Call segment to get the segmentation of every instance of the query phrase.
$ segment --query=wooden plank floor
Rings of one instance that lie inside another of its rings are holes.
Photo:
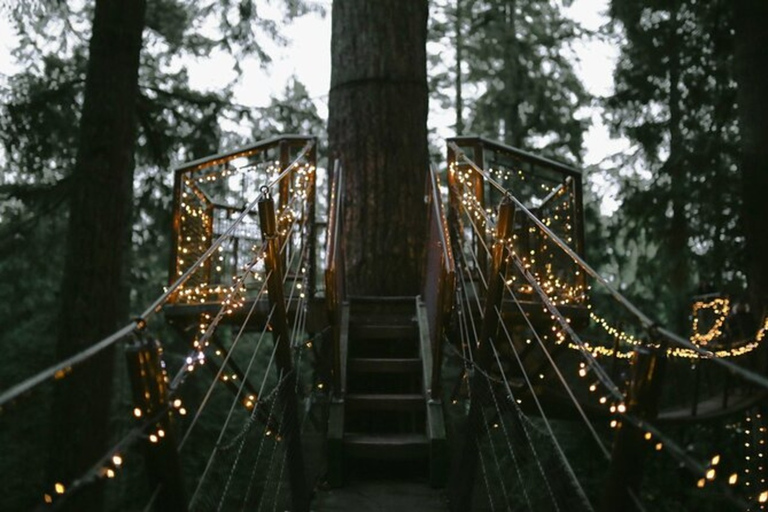
[[[352,482],[344,487],[338,489],[318,490],[312,503],[311,510],[316,512],[447,512],[447,506],[444,499],[442,490],[430,488],[426,483],[417,483],[387,480],[369,481]]]

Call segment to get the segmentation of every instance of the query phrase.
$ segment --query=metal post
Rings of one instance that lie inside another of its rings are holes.
[[[643,462],[647,449],[643,431],[633,424],[623,421],[618,428],[614,442],[608,480],[603,501],[602,512],[622,512],[635,509],[632,496],[637,494],[643,474]],[[626,399],[627,414],[644,421],[651,421],[656,417],[663,376],[663,370],[666,360],[664,343],[661,348],[653,350],[642,348],[636,349],[633,362],[632,378]]]
[[[260,225],[263,237],[267,245],[265,261],[265,266],[269,277],[267,284],[270,303],[274,310],[271,323],[273,340],[277,344],[275,360],[282,377],[278,397],[283,405],[281,421],[283,436],[286,443],[286,453],[289,466],[289,480],[291,489],[292,509],[298,512],[309,512],[309,498],[303,460],[300,435],[297,419],[296,382],[296,374],[293,370],[287,315],[283,286],[283,262],[280,256],[274,201],[267,188],[263,187],[258,206]]]
[[[454,467],[452,476],[454,497],[451,501],[451,509],[455,511],[464,511],[471,510],[472,495],[477,467],[478,447],[478,434],[481,430],[483,400],[492,392],[485,377],[481,372],[487,372],[492,363],[492,352],[490,345],[498,330],[499,320],[496,310],[501,304],[504,278],[501,272],[506,262],[504,256],[506,243],[511,239],[513,228],[514,205],[506,196],[500,205],[490,271],[488,277],[488,288],[485,299],[484,314],[479,341],[479,347],[475,353],[474,362],[479,371],[474,371],[470,381],[471,399],[463,445]]]
[[[160,345],[157,341],[146,337],[139,337],[137,342],[127,347],[126,354],[129,375],[135,408],[134,413],[142,422],[152,418],[144,433],[146,437],[143,444],[146,467],[150,485],[153,489],[157,489],[157,498],[155,502],[155,511],[188,511],[172,420],[171,412],[168,406],[168,396],[167,377],[161,362],[162,352]]]
[[[291,183],[295,175],[295,168],[281,179],[278,185],[279,196],[278,199],[278,208],[282,213],[290,202],[290,191]],[[291,161],[290,155],[291,151],[290,141],[282,139],[279,143],[279,153],[280,171],[281,173],[290,165]],[[287,239],[285,252],[283,256],[283,261],[282,265],[286,266],[290,261],[291,256],[295,248],[291,244],[291,234],[289,230],[285,235]],[[291,270],[286,268],[286,272]]]
[[[317,276],[316,272],[317,262],[316,248],[317,242],[316,209],[316,177],[317,173],[316,169],[317,161],[317,144],[315,143],[309,153],[308,159],[313,168],[309,178],[307,195],[308,207],[308,226],[309,260],[310,262],[308,270],[308,298],[314,298],[316,289],[316,282]]]
[[[699,394],[701,376],[700,373],[701,363],[704,362],[700,359],[695,362],[694,375],[694,388],[692,405],[691,416],[696,416],[698,412]]]

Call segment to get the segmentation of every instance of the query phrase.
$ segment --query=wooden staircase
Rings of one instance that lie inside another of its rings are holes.
[[[405,461],[410,468],[421,466],[433,487],[444,486],[446,460],[444,427],[441,403],[428,400],[425,375],[432,365],[426,326],[426,318],[419,300],[413,297],[356,297],[345,303],[342,313],[341,342],[342,392],[336,394],[330,409],[328,436],[329,482],[333,487],[340,487],[352,472],[357,476],[377,467],[396,468],[396,461]]]

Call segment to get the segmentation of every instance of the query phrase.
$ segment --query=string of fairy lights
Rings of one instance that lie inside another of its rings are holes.
[[[232,202],[232,197],[225,196],[223,201],[213,201],[212,196],[221,194],[221,189],[225,187],[227,179],[237,174],[249,173],[252,177],[251,184],[268,182],[274,179],[283,172],[279,161],[255,162],[233,166],[227,161],[220,161],[217,169],[191,170],[181,178],[182,188],[179,195],[179,225],[176,243],[175,274],[180,277],[189,265],[196,260],[207,250],[215,236],[214,223],[217,211],[238,209],[226,204]],[[226,281],[234,276],[236,266],[233,262],[238,256],[238,248],[234,246],[242,237],[233,237],[229,247],[220,246],[218,256],[212,260],[204,262],[189,280],[176,292],[176,301],[184,303],[202,303],[218,301],[230,291]],[[282,201],[277,212],[278,230],[281,236],[287,236],[287,231],[301,215],[299,206],[306,203],[313,194],[316,167],[312,162],[306,161],[296,166],[286,178],[288,186],[288,201]],[[255,191],[246,190],[244,181],[235,197],[246,197]],[[241,240],[246,242],[253,241],[251,234]],[[212,191],[208,194],[203,190],[204,185]],[[236,160],[244,159],[240,155]]]
[[[494,232],[496,222],[494,209],[484,207],[475,191],[483,188],[483,180],[495,179],[506,184],[514,176],[524,179],[522,171],[490,169],[484,173],[477,172],[464,153],[456,152],[470,164],[465,166],[452,161],[449,166],[450,192],[454,198],[449,204],[459,207],[463,214],[458,216],[460,232],[507,245],[510,256],[518,266],[519,274],[505,276],[505,284],[514,297],[518,294],[531,296],[533,291],[538,292],[545,305],[543,313],[550,313],[551,331],[541,337],[548,340],[550,333],[555,344],[565,343],[569,338],[568,347],[592,358],[579,363],[577,372],[580,378],[587,378],[600,365],[595,361],[597,357],[631,358],[636,347],[644,346],[659,349],[659,345],[641,340],[629,333],[612,325],[592,310],[592,306],[586,303],[586,295],[591,287],[584,285],[579,289],[566,279],[559,279],[554,270],[555,259],[548,254],[547,237],[531,240],[539,230],[516,219],[515,232],[510,240],[496,240]],[[732,308],[727,297],[716,297],[695,301],[692,307],[691,343],[706,350],[698,351],[681,347],[667,347],[666,357],[694,359],[701,358],[734,358],[748,354],[759,348],[768,328],[768,318],[765,318],[753,338],[734,342],[725,335],[725,328]],[[596,392],[607,383],[597,374],[598,379],[588,385],[589,392],[598,396],[597,402],[607,408],[611,415],[610,428],[618,428],[623,421],[632,420],[638,427],[646,431],[644,437],[658,451],[666,448],[695,474],[701,475],[696,484],[699,489],[716,481],[727,486],[734,486],[740,481],[738,472],[730,472],[719,478],[718,469],[722,456],[714,454],[706,465],[699,464],[671,439],[650,425],[640,422],[628,415],[627,407],[621,400],[615,401]],[[570,328],[570,319],[561,316],[555,309],[562,305],[578,305],[588,308],[591,322],[601,328],[616,342],[608,346],[601,342],[581,341]],[[765,423],[748,431],[763,435],[760,439],[747,442],[746,447],[754,446],[757,441],[759,448],[755,453],[746,456],[746,462],[757,459],[752,469],[744,468],[744,475],[760,475],[748,481],[758,492],[748,493],[761,510],[765,510],[768,497],[765,482],[764,460],[765,448]],[[569,231],[573,229],[573,218],[566,213],[572,210],[569,200],[557,203],[560,209],[555,215],[538,208],[539,220],[550,229],[558,221],[565,221],[564,225]],[[562,186],[548,190],[553,198],[563,197],[568,187]],[[569,244],[573,243],[573,237],[559,232],[558,236]],[[475,247],[481,246],[488,252],[488,243],[481,240]],[[462,223],[466,217],[472,229],[467,230]],[[521,235],[521,231],[530,237],[526,240]],[[525,343],[530,344],[532,339],[526,339]],[[543,258],[547,264],[539,264]]]
[[[144,439],[153,444],[162,443],[167,435],[159,419],[170,412],[186,417],[188,411],[180,397],[174,396],[188,375],[207,361],[212,338],[224,317],[233,315],[244,307],[251,282],[258,286],[249,317],[259,298],[266,294],[265,245],[259,240],[252,240],[250,261],[240,267],[226,261],[232,250],[221,245],[205,261],[201,262],[190,278],[176,289],[172,299],[177,303],[198,304],[216,302],[219,306],[216,313],[201,313],[197,331],[192,341],[192,349],[174,378],[170,380],[163,369],[163,378],[170,383],[171,397],[165,407],[157,411],[146,411],[139,407],[132,408],[131,415],[139,424],[88,471],[77,480],[69,483],[55,482],[50,490],[43,493],[43,502],[47,505],[60,505],[74,492],[98,479],[113,479],[124,464],[125,452],[131,443],[138,439]],[[256,178],[263,182],[268,182],[281,173],[280,162],[256,163],[234,166],[227,158],[213,162],[218,169],[203,168],[198,176],[191,173],[182,179],[182,189],[179,195],[179,226],[177,239],[176,276],[181,276],[204,255],[214,241],[214,212],[217,207],[201,187],[212,184],[239,173],[264,171]],[[281,241],[280,254],[284,254],[289,246],[299,243],[301,248],[292,250],[288,266],[289,271],[294,265],[298,254],[297,277],[290,286],[290,298],[296,293],[302,301],[306,298],[307,280],[306,239],[309,232],[306,227],[309,218],[308,203],[314,193],[315,165],[306,161],[294,166],[292,172],[286,176],[288,197],[277,211],[278,234]],[[220,369],[214,381],[226,382],[239,380],[238,374],[224,372],[234,347],[216,347],[213,353],[220,361]],[[243,395],[239,402],[248,410],[254,410],[257,403],[265,399],[252,393]],[[229,263],[231,282],[225,284],[227,263]],[[269,428],[264,435],[271,436]],[[247,156],[257,153],[252,150]]]

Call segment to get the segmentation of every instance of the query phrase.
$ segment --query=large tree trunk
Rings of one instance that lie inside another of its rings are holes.
[[[128,310],[127,263],[130,247],[132,185],[136,131],[136,104],[138,89],[138,70],[146,0],[96,0],[77,159],[72,179],[67,250],[61,294],[62,303],[56,355],[61,359],[82,350],[126,323]],[[112,390],[114,351],[107,350],[80,367],[57,385],[52,422],[53,428],[49,478],[66,486],[92,466],[106,450],[109,439],[108,424]],[[91,486],[66,503],[67,510],[91,511],[102,508],[102,494],[97,486]]]
[[[417,293],[420,281],[426,224],[426,212],[423,199],[425,179],[428,162],[427,129],[426,31],[428,11],[427,0],[334,0],[332,15],[332,70],[329,109],[329,137],[332,156],[341,159],[345,171],[344,233],[349,291],[354,294],[408,295]]]
[[[768,102],[765,95],[768,90],[768,53],[764,50],[768,44],[768,32],[764,26],[768,16],[768,3],[764,0],[738,0],[732,3],[735,9],[735,60],[738,85],[738,105],[742,153],[741,173],[743,182],[743,214],[747,253],[747,272],[750,294],[750,301],[756,316],[763,314],[768,306],[768,231],[765,224],[768,219],[768,132]]]

